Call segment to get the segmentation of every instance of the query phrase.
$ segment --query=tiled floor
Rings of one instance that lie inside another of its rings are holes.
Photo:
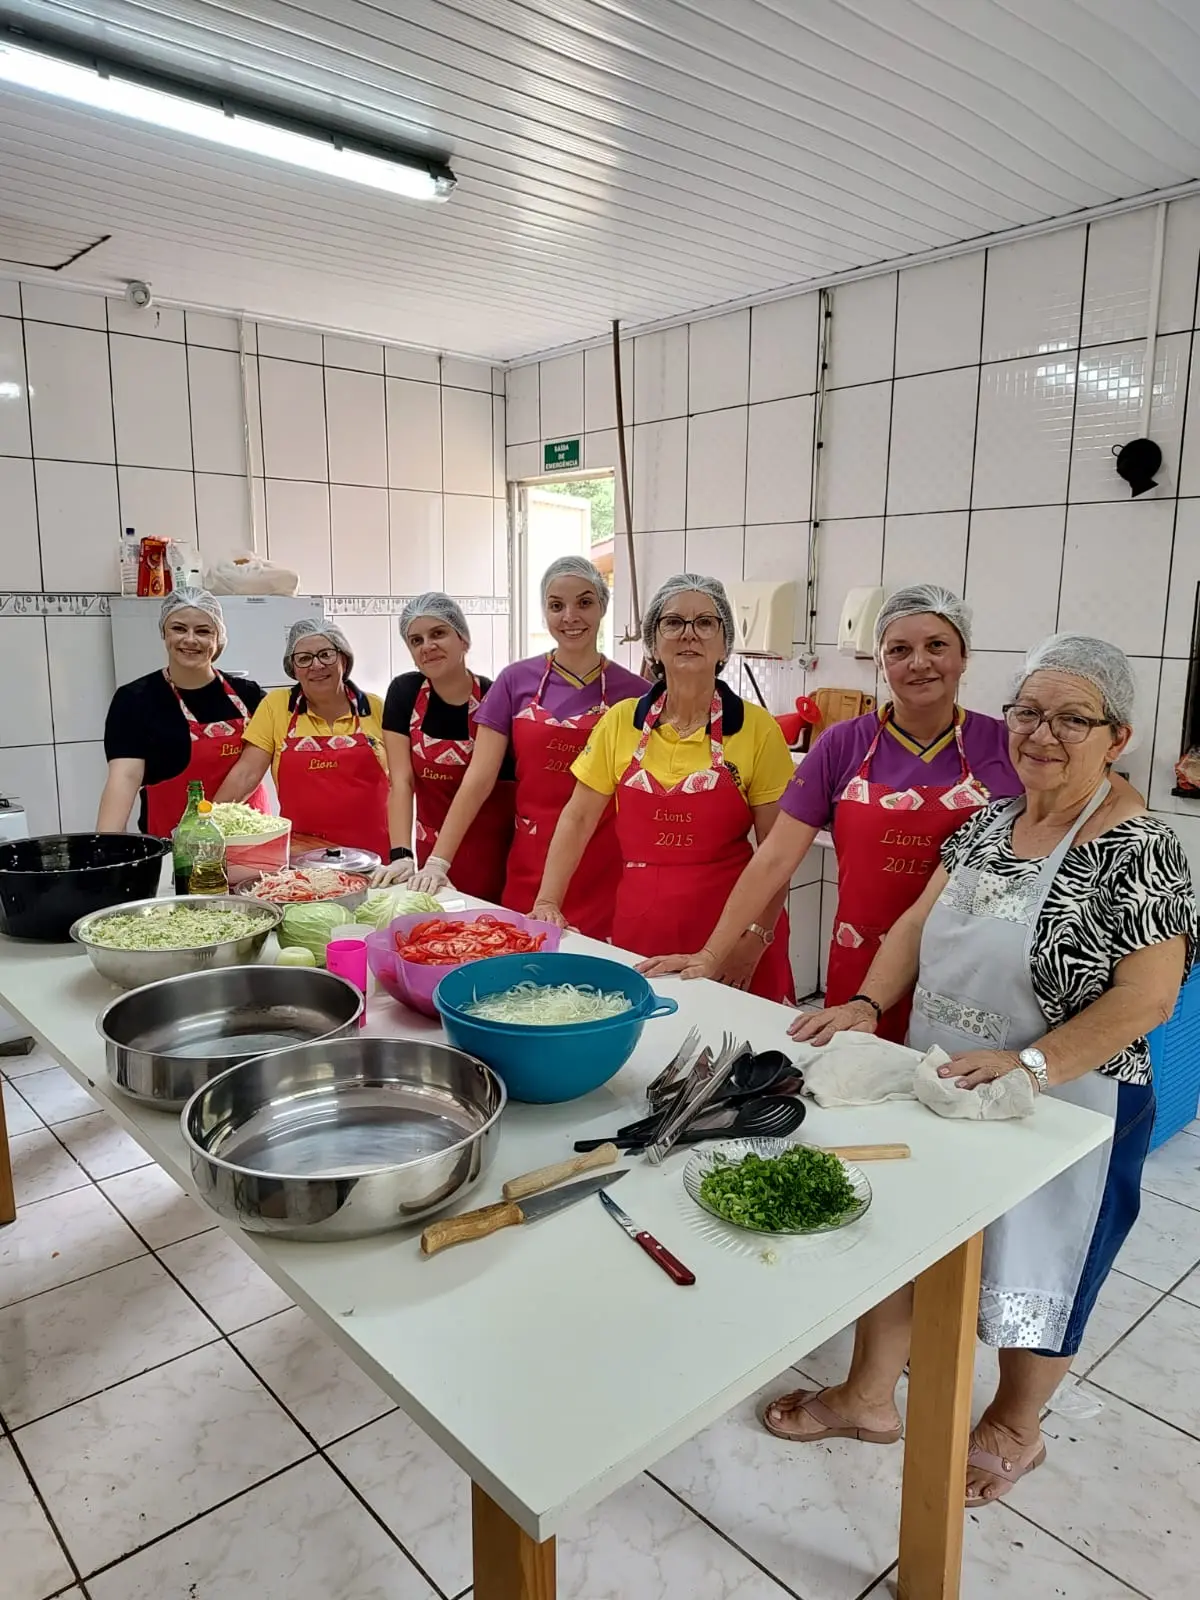
[[[441,1600],[464,1596],[470,1583],[467,1482],[458,1469],[365,1378],[45,1056],[0,1060],[21,1211],[0,1236],[0,1591],[7,1600]],[[1099,1305],[1076,1369],[1086,1378],[1047,1419],[1048,1463],[1002,1506],[968,1515],[964,1600],[1183,1600],[1196,1595],[1200,1568],[1200,1123],[1150,1158],[1142,1216]],[[574,1600],[883,1600],[892,1596],[902,1452],[847,1444],[787,1448],[756,1426],[749,1401],[606,1502],[560,1541],[560,1593]],[[841,1376],[847,1334],[800,1363],[815,1383]],[[986,1397],[995,1357],[980,1351],[976,1399]],[[771,1391],[795,1384],[791,1371]]]

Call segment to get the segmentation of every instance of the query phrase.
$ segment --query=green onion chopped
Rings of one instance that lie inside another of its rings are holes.
[[[734,1162],[716,1153],[712,1169],[701,1179],[700,1196],[719,1216],[735,1224],[762,1231],[783,1233],[806,1231],[835,1224],[858,1206],[859,1200],[839,1158],[809,1147],[798,1145],[767,1159],[751,1153]]]

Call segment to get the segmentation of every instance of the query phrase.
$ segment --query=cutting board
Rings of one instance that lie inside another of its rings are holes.
[[[810,738],[815,738],[817,734],[834,723],[855,718],[874,710],[876,704],[874,696],[855,690],[829,687],[815,690],[812,697],[821,713],[821,722],[813,731]]]

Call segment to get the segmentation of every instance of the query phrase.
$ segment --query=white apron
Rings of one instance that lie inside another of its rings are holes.
[[[958,867],[930,913],[923,932],[908,1044],[922,1052],[937,1044],[951,1054],[984,1049],[1019,1051],[1045,1035],[1049,1025],[1033,990],[1030,961],[1036,922],[1069,847],[1110,790],[1106,781],[1035,876],[1014,881],[975,867]],[[985,1229],[978,1336],[995,1347],[1058,1350],[1064,1338],[1100,1209],[1110,1158],[1111,1139]],[[1112,1078],[1095,1071],[1043,1092],[1107,1115],[1115,1123],[1119,1083]],[[982,832],[985,839],[1001,835],[1026,808],[1023,797],[1006,803]]]

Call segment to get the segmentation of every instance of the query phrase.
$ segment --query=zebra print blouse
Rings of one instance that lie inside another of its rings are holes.
[[[1115,966],[1128,954],[1183,933],[1187,939],[1187,966],[1195,959],[1200,922],[1187,860],[1175,832],[1159,819],[1143,814],[1120,823],[1098,837],[1069,849],[1038,918],[1030,951],[1033,989],[1052,1029],[1087,1007],[1111,986]],[[1022,881],[1036,876],[1042,862],[1021,860],[1012,853],[1011,828],[980,842],[980,835],[998,807],[990,805],[949,837],[941,847],[942,864],[950,874],[960,865],[984,869],[1018,889]],[[1148,1043],[1141,1037],[1098,1069],[1122,1082],[1145,1083],[1152,1081]]]

